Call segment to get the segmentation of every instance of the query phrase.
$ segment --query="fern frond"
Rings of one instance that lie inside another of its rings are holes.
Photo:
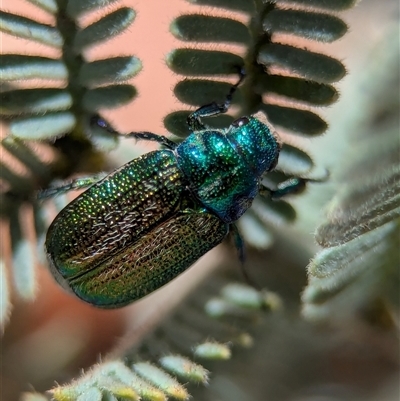
[[[0,217],[7,222],[4,234],[11,237],[11,249],[14,258],[12,275],[15,289],[22,298],[30,299],[34,297],[36,285],[35,276],[36,253],[26,236],[26,220],[33,222],[39,247],[38,256],[42,257],[43,239],[48,223],[41,206],[35,203],[34,191],[47,187],[51,181],[83,170],[90,171],[102,170],[105,166],[104,150],[109,150],[117,146],[117,138],[90,126],[90,118],[100,110],[118,107],[131,101],[137,94],[135,87],[122,83],[137,74],[142,66],[137,58],[129,55],[97,60],[87,60],[83,53],[87,49],[116,35],[128,28],[135,18],[135,12],[131,8],[121,7],[87,26],[80,26],[78,22],[82,15],[111,3],[113,1],[95,0],[86,2],[76,1],[60,2],[48,1],[31,1],[46,12],[54,22],[48,25],[16,14],[0,11],[0,30],[13,36],[29,40],[34,43],[52,47],[58,51],[58,56],[53,58],[30,54],[0,54],[0,69],[2,89],[0,115],[7,128],[8,136],[1,141],[2,152],[8,159],[1,162],[0,175],[3,185],[0,201]],[[52,81],[45,87],[29,88],[29,82],[33,79]],[[23,172],[14,172],[11,166],[17,163],[23,166]],[[44,152],[54,155],[51,161],[44,157]],[[32,146],[32,141],[40,141],[39,145]],[[4,311],[2,318],[8,316],[10,312]],[[2,305],[11,305],[6,299]],[[11,292],[6,290],[3,295]]]
[[[336,182],[337,192],[329,206],[325,222],[320,225],[316,234],[316,239],[325,249],[318,254],[308,267],[310,279],[303,296],[304,307],[303,314],[310,319],[336,319],[350,318],[358,313],[376,324],[387,324],[387,318],[382,316],[391,316],[392,323],[398,324],[399,296],[400,284],[398,267],[400,262],[399,250],[400,246],[400,146],[398,134],[398,116],[399,100],[395,88],[399,87],[399,78],[395,68],[399,55],[398,47],[392,45],[397,41],[391,35],[373,57],[380,62],[371,64],[360,84],[367,118],[359,123],[353,122],[354,126],[349,149],[340,168],[334,176]],[[370,93],[365,93],[365,87],[370,88]],[[383,70],[386,77],[380,79]],[[374,86],[374,82],[379,82],[379,86]]]
[[[205,301],[199,301],[197,296],[190,297],[174,312],[174,316],[166,321],[152,333],[147,335],[142,344],[124,349],[121,359],[111,357],[86,372],[79,378],[66,385],[58,386],[50,391],[53,399],[60,401],[73,401],[79,399],[96,399],[101,400],[105,397],[114,397],[118,399],[160,401],[170,399],[185,400],[189,399],[191,391],[208,384],[210,372],[205,366],[212,366],[233,358],[236,351],[245,348],[250,348],[253,344],[251,330],[266,318],[269,312],[278,311],[281,307],[280,299],[272,292],[259,292],[246,285],[229,282],[229,275],[218,274],[218,282],[213,278],[200,287]]]
[[[293,176],[309,177],[315,167],[311,157],[292,143],[291,135],[310,137],[322,134],[327,128],[327,124],[312,108],[330,105],[338,99],[338,91],[331,85],[345,76],[345,69],[341,62],[324,54],[305,49],[297,44],[299,39],[315,42],[332,42],[342,37],[347,30],[346,24],[331,12],[337,8],[344,9],[352,6],[354,1],[343,2],[340,6],[322,1],[308,2],[274,1],[248,1],[200,0],[191,2],[200,5],[214,6],[213,13],[229,10],[241,11],[241,14],[231,14],[227,17],[197,13],[182,15],[173,21],[170,28],[171,32],[188,46],[173,50],[167,57],[167,64],[175,73],[189,76],[175,86],[174,93],[181,102],[191,106],[200,106],[218,100],[222,103],[230,83],[218,80],[219,76],[237,74],[238,68],[244,67],[247,76],[232,100],[236,108],[234,117],[225,115],[210,119],[206,122],[212,126],[226,126],[236,117],[263,112],[280,133],[290,134],[282,137],[283,145],[276,171],[266,177],[275,186]],[[293,221],[297,215],[294,209],[288,202],[267,200],[258,197],[251,208],[239,222],[246,240],[253,246],[264,248],[270,246],[272,237],[268,227],[272,223]],[[190,110],[180,110],[166,116],[164,122],[168,130],[181,137],[187,136],[186,119]],[[239,50],[225,51],[228,44],[240,44]],[[263,232],[262,237],[251,234]],[[200,50],[198,42],[205,43]]]

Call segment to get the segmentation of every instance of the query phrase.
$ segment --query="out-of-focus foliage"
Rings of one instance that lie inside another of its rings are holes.
[[[77,311],[84,307],[79,304],[67,312],[68,318],[57,316],[49,328],[32,332],[25,338],[19,336],[21,324],[12,333],[11,347],[2,354],[2,359],[13,365],[13,372],[33,384],[32,373],[39,377],[36,389],[50,388],[54,380],[62,384],[54,389],[52,395],[55,399],[100,400],[135,399],[140,395],[145,400],[163,400],[168,396],[183,400],[190,392],[196,401],[215,399],[223,401],[261,401],[312,400],[347,401],[384,399],[384,388],[378,395],[377,390],[387,383],[391,395],[395,387],[387,380],[397,372],[396,357],[397,338],[390,333],[377,332],[356,320],[334,330],[310,325],[298,319],[299,294],[305,283],[304,267],[311,256],[298,244],[293,244],[278,233],[275,247],[268,252],[250,255],[246,265],[257,284],[276,290],[285,298],[286,313],[281,313],[281,299],[272,292],[260,293],[245,286],[229,284],[232,278],[222,272],[212,275],[203,286],[198,286],[160,326],[138,342],[138,328],[132,333],[128,333],[123,346],[91,370],[84,372],[78,380],[63,385],[79,375],[68,367],[69,359],[93,346],[94,338],[88,339]],[[323,62],[339,65],[334,59],[286,44],[282,45],[275,40],[275,32],[325,42],[337,38],[344,32],[345,26],[340,19],[329,14],[347,8],[355,2],[348,0],[334,2],[321,0],[267,2],[242,0],[203,0],[196,2],[245,11],[256,18],[249,22],[252,29],[234,18],[209,19],[208,15],[184,15],[176,20],[190,41],[210,41],[214,51],[218,42],[229,41],[242,44],[246,50],[245,57],[239,56],[248,71],[248,82],[234,102],[245,115],[262,109],[276,125],[307,136],[320,134],[328,125],[308,107],[326,105],[337,99],[337,90],[325,79],[331,68],[320,68]],[[271,204],[266,207],[260,204],[258,213],[250,214],[243,222],[247,240],[263,249],[272,243],[272,232],[266,231],[264,222],[292,221],[295,216],[294,209],[287,203]],[[193,98],[190,94],[198,78],[181,81],[175,91],[182,102],[195,105],[224,98],[229,84],[203,80]],[[285,144],[279,168],[288,176],[300,172],[305,177],[314,168],[311,158],[297,147]],[[23,263],[32,263],[25,250],[15,248],[21,270],[27,277],[17,283],[33,282]],[[69,158],[83,143],[73,143],[65,147],[66,136],[56,142]],[[24,393],[22,400],[49,400],[50,394]],[[99,337],[116,323],[104,323],[107,315],[103,315],[95,337]],[[33,1],[55,13],[57,2],[50,0]],[[87,6],[97,1],[71,1],[78,12],[84,12]],[[45,233],[45,218],[35,218],[36,232]],[[195,55],[192,49],[182,52],[178,49],[168,57]],[[98,156],[96,170],[104,163],[92,142],[89,147]],[[238,55],[218,53],[211,56],[237,60]],[[213,67],[205,53],[200,53],[208,68]],[[283,177],[278,173],[271,181],[279,182]],[[9,199],[7,212],[13,208],[13,198]],[[11,213],[8,217],[18,221],[19,216]],[[21,239],[17,223],[15,237]],[[259,37],[257,27],[266,29]],[[46,209],[41,208],[34,214],[45,213]],[[20,180],[21,189],[29,184]],[[262,8],[266,13],[253,13]],[[304,7],[313,6],[312,13]],[[13,171],[3,170],[12,177]],[[72,172],[80,171],[78,164]],[[230,273],[237,267],[230,265]],[[207,387],[197,384],[209,382]],[[198,23],[207,29],[198,29]],[[16,186],[20,177],[14,177]],[[211,84],[212,91],[205,90]]]
[[[137,95],[133,85],[122,83],[137,74],[141,68],[141,61],[134,56],[124,55],[98,60],[88,60],[85,55],[88,49],[106,41],[127,29],[135,18],[135,11],[128,7],[120,7],[110,12],[110,7],[115,0],[97,0],[85,1],[71,0],[67,1],[31,1],[53,22],[49,24],[1,10],[0,15],[0,30],[15,37],[29,40],[33,43],[32,54],[0,54],[0,75],[2,87],[0,105],[0,117],[6,127],[7,135],[1,142],[2,159],[0,163],[1,192],[0,197],[0,218],[5,222],[2,233],[9,236],[12,256],[12,276],[13,287],[22,299],[31,300],[35,298],[38,287],[36,277],[37,254],[42,260],[44,238],[48,225],[47,208],[35,202],[35,191],[45,188],[55,179],[65,178],[76,173],[101,171],[108,165],[104,154],[117,145],[117,137],[90,124],[93,114],[102,110],[115,108],[128,103]],[[4,324],[9,316],[11,308],[11,291],[4,264],[1,260],[1,280],[2,286],[0,316],[0,324]],[[96,21],[85,26],[81,25],[82,17],[91,12],[99,12],[103,7],[105,12]],[[36,55],[41,50],[40,46],[47,46],[57,51],[55,58]],[[28,235],[27,221],[33,224],[36,235],[37,251],[32,248],[32,239]],[[23,172],[12,171],[15,164],[23,166]]]
[[[95,0],[86,2],[70,1],[32,2],[51,17],[53,24],[46,24],[4,11],[0,13],[0,29],[12,35],[57,49],[59,56],[52,58],[33,55],[1,54],[2,82],[20,86],[2,91],[1,115],[7,125],[8,135],[2,142],[2,149],[24,166],[25,174],[16,173],[6,163],[2,163],[1,175],[4,185],[0,200],[0,214],[5,222],[5,232],[11,238],[12,273],[7,275],[4,263],[1,271],[4,289],[0,320],[6,322],[11,309],[9,281],[10,276],[18,295],[24,299],[34,299],[37,287],[35,266],[36,254],[43,259],[43,243],[48,223],[47,213],[49,206],[35,202],[35,190],[46,188],[54,180],[82,172],[102,172],[107,165],[106,153],[116,145],[117,137],[90,123],[92,116],[100,110],[114,108],[126,103],[136,96],[135,88],[122,82],[136,75],[142,67],[137,57],[121,55],[107,59],[87,61],[84,51],[128,29],[136,14],[129,6],[110,9],[115,0]],[[171,32],[180,39],[192,43],[206,42],[210,49],[182,48],[173,50],[167,56],[167,64],[174,72],[191,77],[208,76],[212,79],[188,78],[178,83],[173,91],[179,100],[190,105],[200,105],[225,98],[231,84],[215,80],[220,74],[237,76],[239,67],[245,67],[246,79],[233,100],[239,115],[253,114],[260,111],[266,114],[272,123],[293,133],[309,137],[321,134],[328,124],[308,107],[328,106],[337,100],[338,94],[332,84],[341,79],[345,73],[344,65],[334,58],[293,46],[291,42],[300,37],[315,42],[332,42],[343,36],[347,28],[344,22],[331,14],[331,7],[321,2],[320,12],[301,5],[292,10],[278,2],[246,2],[234,4],[234,9],[245,12],[240,18],[222,18],[205,13],[181,15],[171,23]],[[289,202],[260,197],[238,225],[250,245],[265,249],[273,243],[270,226],[277,223],[289,223],[295,220],[296,212]],[[283,143],[277,169],[266,177],[266,186],[273,188],[293,176],[312,178],[314,164],[309,155],[288,141]],[[188,133],[185,120],[189,111],[178,111],[165,116],[164,123],[173,134]],[[21,80],[52,79],[50,87],[25,88]],[[33,249],[24,223],[28,219],[33,221],[38,251]],[[99,12],[105,7],[105,15],[86,25],[81,25],[84,17],[90,12]],[[223,47],[227,43],[240,43],[243,47],[237,53],[215,50],[218,46]],[[40,148],[52,154],[51,161],[46,161],[31,141],[40,141]],[[217,1],[214,5],[222,9],[232,9],[233,3]],[[231,116],[221,115],[224,126],[233,120]],[[57,211],[65,204],[54,200]],[[283,33],[289,38],[282,41],[278,36]]]
[[[336,184],[336,194],[329,205],[326,220],[317,228],[316,239],[325,249],[317,254],[308,267],[309,275],[309,283],[303,295],[304,315],[312,319],[340,319],[352,317],[356,311],[373,320],[382,320],[382,324],[387,324],[387,314],[398,323],[399,302],[400,230],[400,177],[399,92],[394,88],[399,88],[398,60],[400,56],[396,31],[391,33],[383,44],[377,49],[359,84],[360,91],[363,91],[362,118],[355,116],[349,122],[349,148],[343,156],[343,161],[334,173],[333,178]]]
[[[191,3],[214,6],[214,12],[230,10],[231,14],[227,17],[202,13],[190,13],[181,15],[172,22],[170,29],[173,35],[184,42],[184,47],[175,49],[167,55],[168,66],[176,73],[187,76],[175,86],[174,91],[177,98],[186,105],[199,106],[216,101],[223,102],[231,83],[218,81],[219,75],[237,74],[239,68],[243,66],[247,77],[233,98],[235,109],[234,116],[224,114],[206,121],[212,126],[226,126],[236,117],[263,112],[279,133],[285,132],[291,134],[281,138],[283,145],[276,170],[265,177],[265,184],[273,188],[291,177],[312,177],[315,166],[310,156],[293,144],[293,137],[300,136],[310,138],[322,134],[328,125],[315,111],[316,107],[329,106],[338,99],[338,93],[333,85],[345,75],[345,68],[341,62],[320,52],[313,52],[298,43],[300,39],[312,45],[316,43],[331,43],[341,38],[347,31],[347,25],[337,16],[331,13],[338,6],[320,0],[314,4],[280,1],[259,1],[199,0]],[[296,218],[296,210],[285,200],[273,201],[264,197],[257,197],[252,207],[237,224],[247,243],[260,249],[267,249],[273,241],[270,225],[293,222]],[[186,119],[191,110],[178,110],[166,116],[163,122],[169,131],[182,137],[187,135]],[[355,1],[346,1],[338,9],[351,8]],[[227,50],[226,45],[236,45],[232,50]],[[200,50],[199,42],[203,44]]]

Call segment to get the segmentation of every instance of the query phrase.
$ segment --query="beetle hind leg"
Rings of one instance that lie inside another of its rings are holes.
[[[87,188],[91,186],[103,178],[108,174],[105,173],[101,173],[90,176],[83,177],[53,185],[43,190],[38,191],[36,195],[36,200],[43,200],[51,198],[56,196],[61,195],[73,190],[77,190]]]

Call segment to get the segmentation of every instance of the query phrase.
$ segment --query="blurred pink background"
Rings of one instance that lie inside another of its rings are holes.
[[[99,354],[105,355],[122,335],[127,325],[127,315],[131,321],[134,317],[137,306],[117,311],[105,311],[97,310],[66,294],[55,284],[46,269],[40,269],[38,298],[29,306],[16,299],[11,321],[6,328],[2,348],[2,395],[4,400],[15,400],[21,390],[39,389],[43,390],[52,387],[55,380],[69,379],[68,374],[76,375],[80,368],[89,366],[97,360]],[[173,97],[172,88],[179,78],[170,71],[164,61],[166,55],[172,48],[186,45],[174,39],[169,32],[169,25],[172,19],[185,11],[195,12],[200,9],[182,0],[161,0],[131,1],[125,0],[110,6],[107,11],[118,8],[123,4],[130,6],[137,11],[136,19],[126,32],[88,52],[88,58],[93,59],[114,55],[135,55],[143,61],[143,71],[130,81],[139,90],[139,96],[129,105],[106,114],[114,126],[122,132],[138,130],[166,133],[161,118],[172,111],[179,109],[179,102]],[[349,34],[336,43],[325,47],[325,52],[333,55],[344,62],[351,74],[338,85],[345,98],[346,88],[352,84],[352,76],[362,70],[371,49],[383,36],[387,23],[397,17],[397,1],[370,1],[362,1],[357,7],[340,15],[351,26]],[[54,50],[1,33],[1,53],[20,52],[54,56]],[[1,0],[1,9],[37,18],[44,22],[50,22],[46,13],[38,12],[38,8],[22,0]],[[44,366],[44,357],[54,352],[56,364]],[[92,21],[98,19],[102,13],[94,13],[87,18]],[[327,111],[327,115],[335,113],[336,105]],[[70,349],[60,349],[58,344],[65,344]],[[59,339],[53,346],[48,339]],[[63,368],[63,375],[53,374]],[[38,348],[40,344],[45,344],[47,348]],[[325,139],[318,139],[322,144]]]

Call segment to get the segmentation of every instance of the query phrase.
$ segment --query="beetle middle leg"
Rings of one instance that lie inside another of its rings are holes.
[[[276,189],[271,189],[266,186],[262,184],[261,185],[259,193],[263,196],[268,195],[272,200],[277,200],[287,195],[298,194],[303,192],[308,182],[314,182],[318,183],[325,182],[329,176],[328,171],[324,177],[320,178],[305,178],[293,177],[278,184]]]
[[[215,102],[205,105],[199,108],[190,114],[187,119],[187,123],[191,132],[205,129],[208,127],[202,122],[202,118],[207,117],[215,116],[226,112],[229,108],[231,104],[233,96],[236,91],[238,87],[245,78],[245,72],[243,66],[239,71],[239,78],[238,82],[233,85],[230,90],[226,97],[225,102],[220,104]]]

